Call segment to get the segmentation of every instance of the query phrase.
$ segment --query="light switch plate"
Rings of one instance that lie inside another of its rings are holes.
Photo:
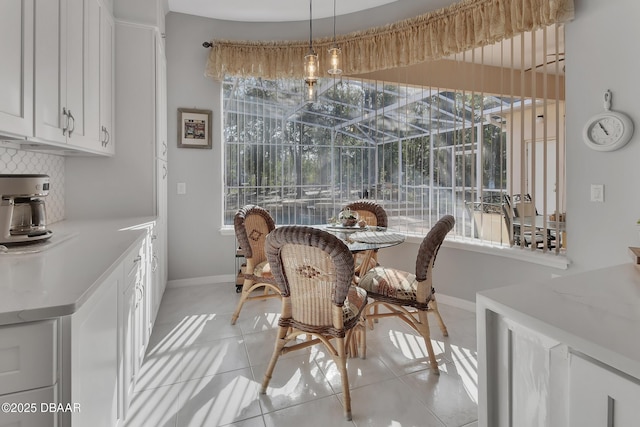
[[[177,183],[177,194],[182,195],[186,194],[186,183]]]
[[[602,184],[591,184],[591,201],[594,202],[604,202],[604,185]]]

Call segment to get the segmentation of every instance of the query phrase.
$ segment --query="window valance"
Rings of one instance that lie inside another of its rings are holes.
[[[496,42],[524,32],[567,21],[574,17],[574,0],[465,0],[452,6],[384,26],[339,36],[336,40],[342,49],[342,68],[346,76],[411,65],[439,58]],[[226,75],[253,75],[265,78],[294,77],[303,77],[303,58],[309,49],[308,41],[286,41],[282,42],[213,40],[206,68],[205,75],[220,80]],[[327,51],[333,42],[333,38],[323,38],[312,42],[322,64],[329,64]]]

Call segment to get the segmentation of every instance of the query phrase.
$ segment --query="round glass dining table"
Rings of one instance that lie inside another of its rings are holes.
[[[322,225],[322,229],[332,233],[344,241],[347,246],[352,253],[362,253],[359,265],[355,268],[358,270],[362,266],[368,266],[375,251],[380,249],[395,246],[405,241],[405,235],[383,227],[369,226],[361,227],[357,226],[351,227],[339,225]],[[356,271],[357,274],[362,272]]]

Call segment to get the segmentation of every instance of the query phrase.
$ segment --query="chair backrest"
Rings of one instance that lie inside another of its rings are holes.
[[[525,193],[524,195],[519,193],[515,194],[513,194],[513,203],[517,203],[523,201],[527,202],[531,202],[533,200],[532,199],[529,193]]]
[[[511,223],[508,211],[511,208],[505,203],[497,204],[477,202],[471,206],[467,205],[473,217],[477,234],[479,238],[485,241],[496,243],[506,243],[510,242],[509,229]]]
[[[290,304],[290,313],[283,312],[282,317],[290,316],[294,325],[300,329],[318,328],[313,332],[327,332],[334,328],[342,328],[342,316],[336,320],[334,306],[342,307],[348,294],[354,275],[354,261],[351,252],[342,240],[323,230],[305,226],[283,226],[270,233],[266,241],[267,257],[275,279],[285,300]]]
[[[265,241],[266,237],[271,231],[275,229],[275,222],[267,210],[257,205],[246,205],[237,212],[234,218],[234,226],[236,238],[245,258],[251,259],[254,266],[266,260],[265,247]]]
[[[364,219],[368,225],[373,226],[384,227],[388,227],[388,218],[386,212],[381,205],[374,201],[365,199],[356,201],[349,204],[345,207],[353,211],[357,211],[360,219]]]
[[[497,192],[491,192],[484,194],[481,198],[481,202],[484,203],[495,204],[499,205],[503,203],[507,203],[507,204],[511,203],[510,198],[506,193],[501,191]]]
[[[531,217],[539,215],[537,209],[532,201],[531,195],[527,193],[523,194],[513,194],[513,201],[514,217]]]
[[[448,232],[452,229],[455,224],[455,220],[453,216],[449,215],[445,215],[432,227],[421,243],[416,261],[416,279],[419,281],[425,281],[429,276],[429,269],[433,267],[437,253]]]
[[[515,203],[514,210],[514,215],[517,217],[533,217],[538,215],[537,209],[533,203],[529,201],[525,201],[523,202],[519,202]]]

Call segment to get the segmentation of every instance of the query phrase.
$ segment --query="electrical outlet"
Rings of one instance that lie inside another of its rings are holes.
[[[604,202],[604,185],[600,184],[591,184],[591,201],[594,202]]]

